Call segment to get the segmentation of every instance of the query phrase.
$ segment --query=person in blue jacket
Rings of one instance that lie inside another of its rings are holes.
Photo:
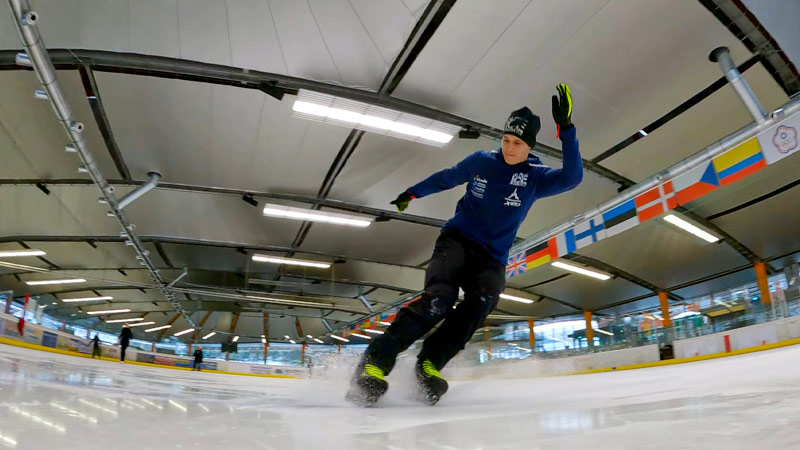
[[[558,96],[552,96],[552,110],[562,144],[563,166],[560,170],[548,167],[531,153],[541,126],[539,118],[527,106],[512,112],[505,125],[501,150],[475,152],[451,168],[440,171],[407,189],[392,202],[402,213],[411,201],[467,183],[466,192],[457,205],[455,214],[442,228],[426,271],[424,292],[421,297],[399,311],[394,321],[384,334],[372,340],[356,369],[347,398],[360,403],[372,403],[387,391],[388,385],[384,378],[393,368],[397,355],[443,320],[438,329],[425,339],[416,364],[415,371],[420,393],[432,405],[447,391],[447,384],[439,372],[464,346],[496,305],[505,286],[505,268],[517,231],[535,200],[565,192],[577,186],[584,176],[575,128],[571,121],[572,101],[569,86],[562,83],[557,86]],[[454,309],[460,287],[464,292],[464,300]]]

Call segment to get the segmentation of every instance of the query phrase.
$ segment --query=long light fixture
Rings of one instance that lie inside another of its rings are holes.
[[[144,330],[146,332],[150,332],[160,330],[167,329],[172,327],[172,325],[164,325],[162,326],[156,327]]]
[[[313,340],[320,344],[324,344],[325,343],[321,340],[317,338],[314,338]]]
[[[106,310],[92,311],[87,312],[87,314],[94,315],[110,314],[125,313],[131,312],[131,309],[114,309],[110,310]]]
[[[719,238],[682,219],[674,214],[669,214],[663,217],[664,220],[696,236],[710,243],[714,243],[719,241]]]
[[[238,342],[238,341],[240,337],[241,336],[236,335],[238,336],[234,336],[232,340],[233,343]]]
[[[391,324],[390,322],[380,321],[379,322],[380,324],[386,326],[390,326]]]
[[[613,336],[613,333],[604,330],[593,328],[593,330],[599,333],[605,334],[608,335]]]
[[[267,342],[266,338],[262,337],[263,338],[261,340],[263,344],[266,344]]]
[[[601,280],[607,280],[611,278],[609,275],[573,265],[564,263],[560,261],[557,261],[552,263],[553,266],[563,269],[567,270],[587,276]]]
[[[74,298],[68,298],[60,300],[63,302],[85,302],[96,301],[113,300],[113,296],[101,296],[97,297]]]
[[[215,335],[216,333],[217,332],[212,332],[202,337],[203,340],[205,340]]]
[[[500,298],[513,301],[529,304],[534,303],[534,300],[524,298],[501,293],[499,296]]]
[[[293,112],[292,116],[371,132],[435,146],[441,147],[451,141],[454,135],[460,130],[459,126],[396,111],[391,109],[307,90],[300,89],[296,100],[293,106]]]
[[[350,335],[355,336],[366,339],[371,339],[371,337],[366,335],[361,334],[353,332],[351,332]]]
[[[130,318],[128,319],[121,319],[107,320],[104,322],[109,323],[116,323],[131,322],[136,322],[145,320],[142,318]]]
[[[333,334],[331,334],[331,337],[337,340],[345,342],[350,342],[349,339],[344,338]]]
[[[364,331],[368,333],[381,335],[385,333],[384,331],[373,329],[365,329]]]
[[[174,333],[173,336],[180,336],[194,331],[194,328],[190,328],[188,329],[187,329]]]
[[[263,210],[263,215],[267,216],[291,219],[318,222],[351,226],[358,227],[367,227],[372,223],[372,219],[365,217],[318,211],[272,204],[266,204]]]
[[[256,254],[252,256],[252,261],[261,262],[290,265],[295,265],[307,267],[324,268],[326,269],[330,267],[330,263],[325,263],[313,261],[289,258],[278,257]]]
[[[36,250],[31,249],[31,250],[4,251],[0,251],[0,258],[17,257],[42,256],[46,255],[46,252],[40,250]]]
[[[296,341],[295,341],[291,339],[289,339],[289,342],[292,344],[296,344]]]
[[[25,283],[30,286],[43,285],[71,284],[78,283],[83,283],[87,280],[80,278],[75,278],[73,279],[66,279],[46,280],[26,281]]]
[[[132,324],[130,324],[130,327],[136,327],[141,326],[152,325],[156,323],[152,321],[148,321],[150,322],[143,322]]]
[[[31,266],[20,264],[13,263],[5,261],[0,261],[0,267],[4,267],[8,268],[17,269],[25,271],[37,272],[41,272],[45,273],[50,271],[47,269]]]

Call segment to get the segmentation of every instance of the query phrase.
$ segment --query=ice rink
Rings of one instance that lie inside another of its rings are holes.
[[[376,407],[365,409],[349,405],[342,400],[346,383],[344,367],[322,379],[276,379],[171,370],[86,359],[0,345],[0,448],[35,449],[309,449],[547,449],[800,449],[800,346],[702,362],[612,373],[504,381],[502,374],[490,380],[451,382],[451,391],[433,408],[412,400],[411,372],[405,360],[389,378],[392,387]]]

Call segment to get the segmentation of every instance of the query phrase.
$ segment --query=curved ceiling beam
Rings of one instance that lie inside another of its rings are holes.
[[[635,275],[599,260],[574,253],[565,257],[565,259],[575,261],[579,263],[588,265],[616,276],[658,294],[656,293],[666,290],[654,284]],[[680,302],[684,301],[683,297],[667,291],[670,299]]]
[[[77,70],[85,66],[96,72],[119,73],[224,85],[233,87],[255,89],[265,91],[276,90],[282,93],[296,94],[299,89],[306,89],[372,104],[475,130],[487,137],[499,141],[502,137],[502,130],[452,114],[404,100],[374,92],[278,74],[194,61],[150,55],[94,50],[70,49],[52,49],[48,51],[56,69],[61,70],[70,69]],[[584,168],[624,188],[632,186],[634,181],[590,161],[584,160]],[[0,70],[30,70],[16,64],[15,57],[20,50],[1,50],[0,55]],[[561,150],[537,143],[533,151],[561,160]]]
[[[197,185],[159,182],[154,189],[186,192],[205,193],[238,197],[249,195],[255,198],[286,201],[315,205],[360,214],[376,217],[381,221],[394,220],[439,228],[444,225],[445,220],[397,212],[336,200],[291,194],[287,194]],[[79,179],[0,179],[0,185],[33,185],[42,184],[52,186],[71,186],[92,185],[91,180]],[[129,180],[107,180],[111,186],[142,186],[146,181]]]
[[[154,243],[212,247],[249,250],[272,252],[293,252],[368,263],[418,270],[423,270],[415,266],[374,260],[331,253],[306,250],[283,246],[266,246],[243,243],[161,236],[154,236],[144,235],[139,237],[143,243]],[[34,242],[123,242],[127,239],[118,236],[100,235],[61,236],[53,235],[32,235],[28,236],[10,236],[0,237],[0,243],[21,241]]]

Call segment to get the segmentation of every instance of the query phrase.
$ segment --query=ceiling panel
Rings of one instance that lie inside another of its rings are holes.
[[[57,119],[49,101],[34,99],[34,91],[41,88],[31,71],[0,71],[0,149],[2,149],[3,163],[0,167],[0,178],[90,178],[77,172],[80,160],[76,154],[63,151],[68,139],[63,127]],[[100,171],[107,176],[116,178],[118,174],[108,153],[89,106],[78,71],[57,71],[57,75],[74,118],[85,125],[83,135]]]
[[[749,262],[729,246],[723,243],[707,244],[657,217],[622,233],[603,240],[579,250],[578,253],[601,261],[637,276],[659,287],[669,287],[745,264]]]
[[[621,278],[613,278],[609,280],[603,281],[584,276],[571,276],[532,289],[534,292],[571,303],[587,310],[592,310],[600,308],[604,305],[644,294],[651,291]]]
[[[356,256],[374,261],[410,265],[418,265],[428,260],[431,256],[434,243],[439,234],[439,229],[434,227],[396,221],[374,223],[368,227],[362,228],[332,225],[318,223],[314,224],[303,243],[302,248],[312,251],[320,251],[335,254]]]

